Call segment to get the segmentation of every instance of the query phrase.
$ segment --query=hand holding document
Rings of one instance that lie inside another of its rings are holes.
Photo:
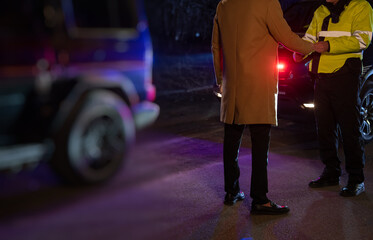
[[[314,52],[321,53],[330,51],[329,50],[329,42],[325,41],[321,41],[313,44]],[[294,52],[293,55],[293,60],[296,62],[300,62],[305,61],[307,62],[312,59],[310,58],[307,60],[306,60],[312,53],[306,56],[296,52]]]

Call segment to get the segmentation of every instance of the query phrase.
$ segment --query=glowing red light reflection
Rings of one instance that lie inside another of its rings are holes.
[[[281,72],[283,72],[285,69],[285,64],[282,63],[278,63],[277,65],[277,69]]]

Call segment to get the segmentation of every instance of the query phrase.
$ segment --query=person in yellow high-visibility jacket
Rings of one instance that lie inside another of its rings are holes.
[[[372,40],[373,18],[373,12],[369,3],[365,0],[326,0],[315,12],[311,23],[303,39],[307,40],[313,43],[319,42],[324,48],[321,54],[314,53],[308,68],[315,78],[315,93],[314,97],[315,107],[315,113],[320,151],[320,157],[325,167],[320,177],[310,182],[309,187],[316,188],[335,185],[339,185],[339,178],[341,174],[340,160],[338,156],[338,126],[341,131],[346,164],[346,170],[349,176],[347,185],[341,189],[340,196],[355,196],[365,191],[363,170],[365,161],[364,145],[360,131],[360,117],[359,112],[361,103],[359,98],[360,84],[360,77],[362,69],[362,54]],[[293,55],[296,61],[300,60],[300,55]]]

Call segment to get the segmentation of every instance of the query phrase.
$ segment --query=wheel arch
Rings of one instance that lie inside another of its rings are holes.
[[[373,139],[373,132],[372,123],[373,123],[372,119],[373,113],[372,103],[373,98],[371,97],[373,93],[373,75],[370,75],[366,80],[363,85],[361,89],[360,94],[361,103],[360,110],[361,122],[360,131],[362,135],[363,140],[365,144],[370,143]]]
[[[75,79],[76,83],[64,99],[60,102],[59,107],[55,116],[52,122],[49,132],[52,138],[55,138],[59,133],[59,132],[70,118],[81,108],[89,94],[95,91],[102,90],[106,90],[111,92],[117,95],[126,102],[126,103],[130,108],[139,102],[139,98],[137,94],[134,86],[130,80],[124,76],[119,74],[108,77],[102,74],[98,74],[94,75],[83,75]]]
[[[373,81],[373,66],[370,66],[370,68],[367,72],[362,75],[362,79],[361,86],[363,88],[365,84],[369,81]],[[369,79],[371,80],[368,80]]]

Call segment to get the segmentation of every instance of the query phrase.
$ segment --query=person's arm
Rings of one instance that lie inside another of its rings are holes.
[[[218,14],[220,3],[217,8],[217,10],[216,14],[214,18],[213,32],[212,39],[212,46],[213,62],[215,74],[216,82],[217,86],[221,86],[223,77],[223,60],[221,42],[220,37],[220,33],[218,19]]]
[[[372,41],[373,21],[373,13],[370,3],[366,2],[361,4],[360,11],[356,13],[355,18],[352,23],[352,29],[351,36],[333,37],[328,39],[330,46],[329,52],[332,54],[337,54],[359,52],[366,49]],[[320,36],[322,36],[324,32],[320,32]]]
[[[303,61],[305,57],[305,55],[297,53],[298,52],[294,52],[293,55],[293,60],[298,63]]]
[[[286,21],[283,17],[283,13],[280,5],[278,0],[271,0],[269,6],[267,13],[267,25],[271,34],[275,40],[283,44],[287,48],[295,52],[302,53],[300,54],[307,55],[314,51],[312,43],[302,40],[296,33],[292,32],[289,26]]]

